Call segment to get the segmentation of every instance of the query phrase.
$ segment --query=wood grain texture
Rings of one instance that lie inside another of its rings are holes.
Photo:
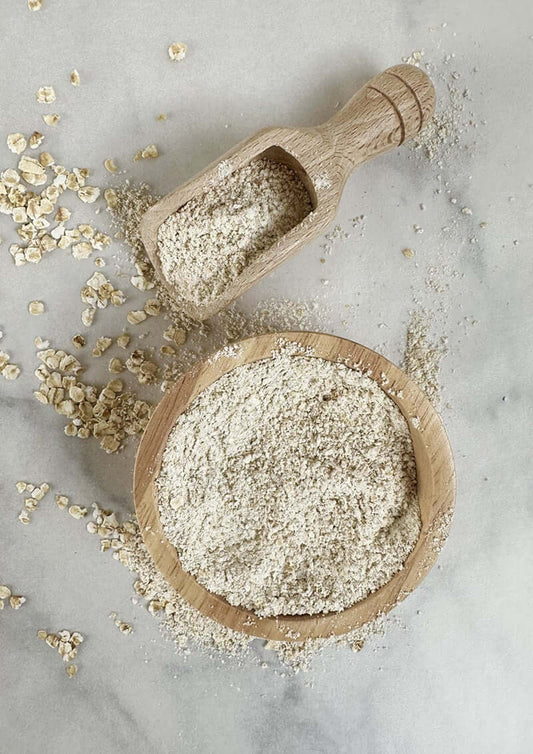
[[[162,575],[188,602],[205,615],[231,628],[251,635],[274,640],[298,640],[343,634],[366,623],[389,610],[412,591],[432,567],[450,521],[455,499],[455,480],[452,453],[442,422],[425,395],[404,372],[376,352],[346,339],[324,334],[308,332],[283,332],[258,336],[240,341],[238,353],[231,357],[221,352],[199,364],[182,378],[162,399],[146,428],[137,453],[134,475],[134,497],[137,516],[144,541]],[[242,364],[271,358],[281,338],[314,348],[314,356],[356,367],[368,372],[394,401],[406,419],[418,418],[417,427],[409,423],[416,461],[418,493],[422,524],[419,540],[400,571],[384,586],[363,600],[341,612],[309,616],[281,616],[274,618],[259,618],[251,611],[232,606],[223,598],[209,592],[181,567],[176,550],[163,534],[154,489],[154,482],[159,473],[162,455],[168,436],[178,417],[202,390],[221,376]]]
[[[237,145],[195,177],[166,196],[146,212],[141,223],[141,233],[144,245],[158,277],[172,298],[179,298],[176,288],[164,278],[159,257],[157,237],[159,227],[167,218],[192,198],[219,182],[218,167],[221,161],[227,161],[233,172],[256,158],[265,157],[287,164],[298,171],[310,193],[313,209],[308,216],[244,269],[220,297],[202,307],[180,301],[181,308],[194,319],[203,320],[219,311],[324,230],[333,221],[345,182],[355,167],[399,145],[419,132],[433,113],[435,98],[433,86],[426,74],[415,66],[399,65],[388,69],[372,79],[337,113],[323,125],[312,128],[267,128]]]

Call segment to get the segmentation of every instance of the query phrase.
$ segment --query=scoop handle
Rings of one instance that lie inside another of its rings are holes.
[[[432,82],[422,70],[413,65],[401,64],[387,69],[372,79],[352,97],[348,103],[319,129],[333,143],[336,156],[347,172],[366,161],[399,145],[416,135],[433,115],[435,101],[435,92]]]

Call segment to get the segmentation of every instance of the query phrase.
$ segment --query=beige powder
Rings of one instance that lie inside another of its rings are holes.
[[[182,565],[212,592],[224,596],[229,602],[255,611],[258,615],[307,614],[342,610],[385,584],[399,570],[419,537],[420,516],[416,492],[416,467],[408,427],[398,408],[373,380],[351,368],[321,359],[295,355],[284,345],[271,359],[237,367],[204,390],[180,417],[170,435],[157,482],[160,513],[166,536],[177,547]]]
[[[311,212],[311,202],[308,192],[295,172],[287,166],[267,159],[258,159],[226,175],[231,166],[220,172],[219,182],[199,196],[192,199],[160,225],[158,236],[160,257],[163,274],[176,289],[183,301],[197,305],[204,305],[221,295],[252,261],[256,259]]]

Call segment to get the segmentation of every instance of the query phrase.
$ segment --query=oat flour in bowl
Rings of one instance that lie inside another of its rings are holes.
[[[182,566],[207,589],[262,616],[309,614],[343,610],[384,585],[399,571],[418,539],[421,525],[416,486],[416,465],[408,427],[399,409],[372,379],[346,366],[317,358],[291,355],[282,349],[270,359],[236,367],[206,388],[179,418],[169,436],[156,486],[160,515],[165,535],[177,549]]]
[[[219,166],[219,181],[211,188],[188,202],[164,221],[158,230],[158,245],[163,275],[173,286],[182,300],[195,305],[205,305],[224,293],[244,269],[310,213],[312,208],[309,194],[296,172],[286,165],[266,159],[257,159],[233,172],[224,161]]]

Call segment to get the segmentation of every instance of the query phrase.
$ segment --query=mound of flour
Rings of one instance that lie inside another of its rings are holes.
[[[271,359],[237,367],[200,393],[170,433],[157,483],[158,504],[165,534],[178,550],[183,567],[212,592],[261,615],[308,614],[342,610],[385,584],[399,571],[418,539],[421,524],[417,498],[415,460],[407,423],[394,403],[373,380],[346,366],[318,358],[292,355],[282,349]]]

